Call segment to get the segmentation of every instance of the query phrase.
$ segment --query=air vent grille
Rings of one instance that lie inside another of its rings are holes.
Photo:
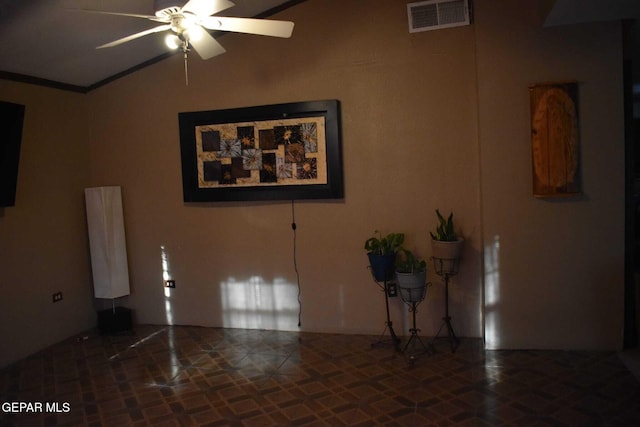
[[[409,21],[409,30],[411,33],[466,25],[470,24],[468,0],[432,0],[407,4],[407,8]]]

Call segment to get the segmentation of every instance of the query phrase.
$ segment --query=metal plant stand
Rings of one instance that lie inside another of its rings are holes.
[[[452,352],[455,352],[459,344],[459,342],[451,323],[451,318],[449,314],[449,294],[448,289],[450,277],[455,275],[458,273],[459,265],[459,258],[448,259],[432,258],[434,263],[434,269],[436,274],[444,278],[445,290],[445,316],[442,318],[443,322],[434,338],[433,338],[432,343],[439,339],[448,339],[450,342]],[[440,335],[446,325],[446,336],[440,336]]]
[[[413,342],[412,351],[408,356],[409,363],[413,363],[418,355],[432,352],[432,347],[425,345],[419,335],[420,330],[416,324],[416,317],[417,307],[425,298],[427,288],[430,284],[427,283],[423,286],[415,288],[408,288],[400,287],[400,294],[404,303],[408,305],[409,311],[412,315],[412,326],[409,330],[410,336],[403,348],[402,351],[404,354]],[[421,347],[416,351],[417,344]]]
[[[382,346],[392,344],[399,352],[399,347],[401,340],[397,336],[394,331],[392,321],[390,320],[389,303],[389,286],[392,282],[386,280],[382,282],[378,282],[374,276],[374,280],[384,293],[385,299],[386,314],[386,318],[385,327],[378,340],[370,345],[374,347]],[[384,337],[387,331],[388,331],[390,335],[390,339],[384,339]]]

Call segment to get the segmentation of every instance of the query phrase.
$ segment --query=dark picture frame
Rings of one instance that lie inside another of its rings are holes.
[[[341,144],[340,104],[338,100],[322,100],[207,111],[179,113],[179,124],[184,202],[321,199],[339,199],[344,197]]]

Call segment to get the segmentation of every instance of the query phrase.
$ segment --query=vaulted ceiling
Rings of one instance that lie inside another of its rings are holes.
[[[0,0],[0,78],[29,81],[84,92],[152,63],[166,58],[173,54],[164,44],[164,35],[159,33],[149,35],[112,48],[96,49],[99,45],[151,28],[157,24],[144,19],[129,17],[97,14],[73,11],[79,9],[89,9],[147,15],[154,15],[154,0]],[[561,25],[596,21],[640,18],[640,0],[539,0],[549,10],[544,26]],[[233,0],[235,6],[221,12],[220,16],[266,17],[305,0]],[[224,37],[220,42],[224,45]]]
[[[0,78],[30,81],[82,92],[98,86],[146,65],[166,58],[175,53],[166,47],[163,33],[151,34],[111,48],[95,49],[101,45],[151,28],[161,24],[139,18],[82,12],[77,9],[87,9],[143,15],[154,15],[154,0],[0,0]],[[234,6],[221,12],[219,16],[254,17],[265,18],[302,0],[233,0]],[[223,33],[213,35],[224,45]]]

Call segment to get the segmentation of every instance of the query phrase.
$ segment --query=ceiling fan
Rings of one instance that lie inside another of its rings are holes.
[[[190,0],[186,2],[178,0],[154,0],[155,15],[146,15],[81,9],[86,12],[122,16],[146,19],[163,24],[153,28],[124,37],[97,47],[97,49],[113,47],[150,34],[166,31],[171,31],[165,39],[166,44],[173,49],[181,48],[185,57],[191,46],[205,60],[225,52],[224,47],[211,36],[207,30],[235,32],[286,38],[291,37],[293,31],[294,23],[289,21],[267,20],[262,19],[212,16],[235,5],[230,0]]]

